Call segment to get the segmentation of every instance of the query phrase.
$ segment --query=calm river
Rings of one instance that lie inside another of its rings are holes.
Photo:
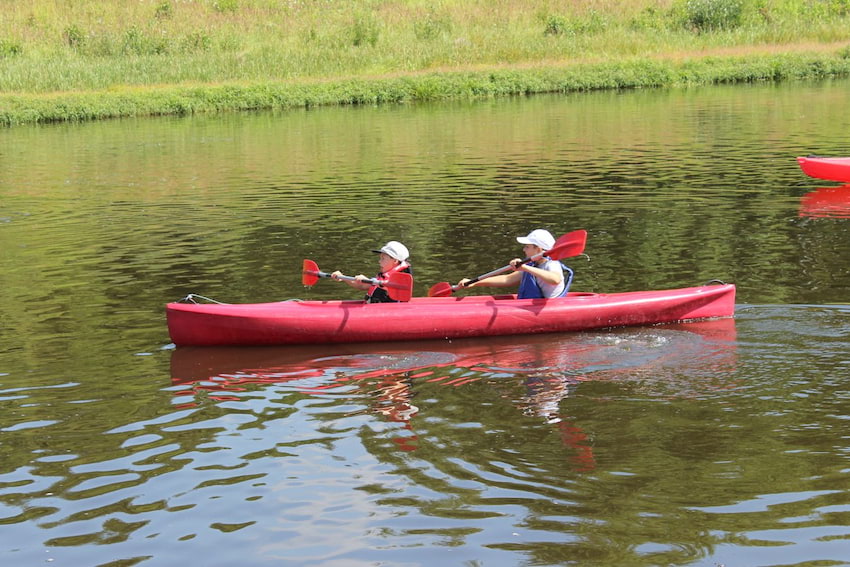
[[[808,178],[796,166],[797,154],[850,155],[850,81],[548,96],[463,103],[130,120],[0,130],[0,556],[4,565],[290,565],[294,566],[531,565],[697,566],[850,565],[850,187]],[[166,331],[164,304],[194,293],[225,302],[358,298],[358,291],[325,279],[309,291],[300,285],[300,262],[310,257],[325,271],[374,274],[378,263],[370,250],[394,238],[411,248],[418,296],[434,283],[487,273],[522,253],[514,238],[540,226],[558,234],[586,228],[588,257],[573,258],[574,290],[602,292],[683,287],[718,279],[739,285],[734,320],[573,334],[463,341],[289,348],[173,348]]]

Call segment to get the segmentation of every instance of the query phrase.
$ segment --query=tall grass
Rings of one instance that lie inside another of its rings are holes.
[[[176,87],[284,85],[314,81],[343,81],[356,77],[378,80],[405,75],[500,69],[593,64],[613,66],[638,58],[690,59],[729,48],[744,56],[772,46],[781,52],[799,51],[789,44],[815,45],[847,41],[850,21],[850,0],[595,0],[581,3],[569,0],[221,0],[32,0],[25,2],[5,2],[0,15],[0,111],[10,106],[8,95],[25,98],[67,92],[108,92],[131,87],[146,87],[138,93]]]

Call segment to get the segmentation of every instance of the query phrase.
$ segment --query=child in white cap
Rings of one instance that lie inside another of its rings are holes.
[[[468,285],[469,279],[465,278],[457,284],[461,287],[506,287],[519,286],[517,295],[519,299],[538,298],[552,298],[566,296],[573,274],[571,269],[564,266],[558,261],[550,259],[545,254],[538,259],[523,263],[522,259],[516,258],[510,262],[513,272],[492,276]],[[523,245],[523,251],[526,257],[532,257],[552,249],[556,241],[549,231],[542,229],[535,229],[525,237],[517,237],[517,241]],[[565,269],[569,276],[565,279],[564,273]]]
[[[380,254],[379,261],[380,270],[375,279],[386,280],[390,274],[397,272],[412,273],[412,269],[409,261],[409,252],[406,246],[397,241],[390,241],[378,250],[373,250],[373,252]],[[386,290],[369,282],[370,278],[362,274],[355,275],[355,280],[340,280],[339,277],[343,275],[341,271],[336,271],[331,274],[332,278],[338,281],[343,281],[352,287],[367,292],[365,299],[367,303],[387,303],[396,301],[390,297]]]

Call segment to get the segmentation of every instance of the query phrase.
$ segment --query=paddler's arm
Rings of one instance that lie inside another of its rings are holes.
[[[527,264],[523,264],[520,259],[514,259],[511,263],[515,270],[517,270],[514,274],[525,271],[531,274],[539,280],[551,285],[559,285],[563,279],[563,274],[560,270],[557,272],[551,271]]]
[[[343,275],[341,271],[335,271],[331,274],[331,278],[337,281],[342,281],[352,287],[362,291],[366,291],[373,285],[368,282],[369,278],[365,275],[359,274],[355,276],[356,280],[340,280],[339,277]]]
[[[521,274],[518,272],[513,272],[508,274],[492,276],[474,283],[467,285],[470,280],[469,278],[462,279],[457,285],[461,287],[466,287],[468,288],[481,286],[482,287],[510,287],[517,286],[521,279]]]

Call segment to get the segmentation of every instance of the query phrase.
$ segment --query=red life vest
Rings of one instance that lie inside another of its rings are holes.
[[[376,279],[385,280],[390,276],[388,275],[398,272],[405,272],[410,273],[410,264],[405,261],[403,261],[386,272],[379,272],[376,277]],[[379,285],[372,285],[367,291],[366,298],[367,304],[371,299],[376,290],[381,289]]]

